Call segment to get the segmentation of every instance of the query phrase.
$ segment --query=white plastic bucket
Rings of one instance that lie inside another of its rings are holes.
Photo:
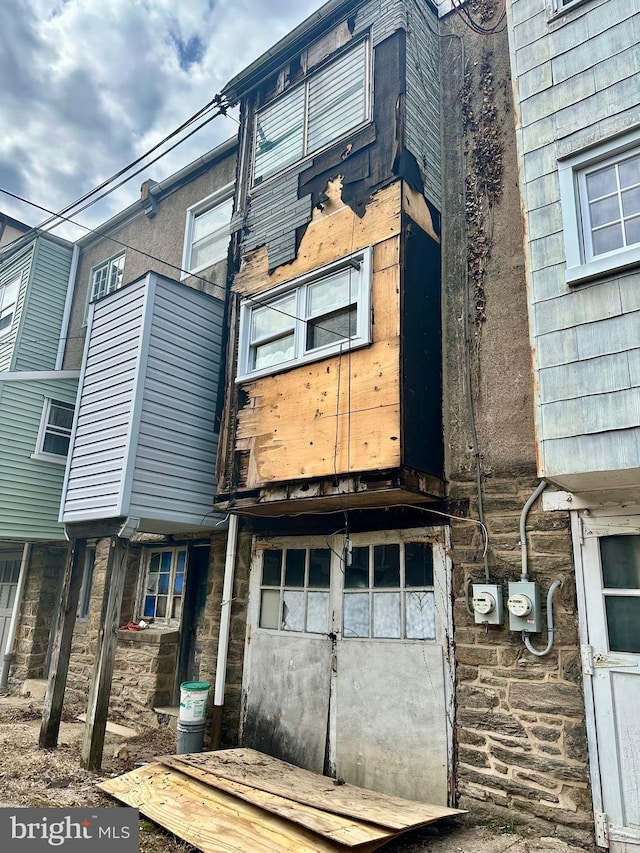
[[[185,682],[180,685],[180,697],[179,720],[186,722],[199,722],[204,720],[206,716],[206,712],[208,692],[210,688],[210,684],[206,682],[193,681],[191,682]]]

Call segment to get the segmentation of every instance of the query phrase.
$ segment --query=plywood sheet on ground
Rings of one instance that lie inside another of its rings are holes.
[[[100,788],[128,805],[139,808],[142,813],[206,853],[252,853],[256,850],[304,853],[326,853],[350,850],[359,853],[371,853],[391,838],[405,831],[461,813],[454,809],[404,800],[334,781],[250,749],[235,749],[199,754],[164,757],[155,763],[100,784]]]

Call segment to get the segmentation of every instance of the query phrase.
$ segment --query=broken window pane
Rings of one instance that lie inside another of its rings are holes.
[[[407,542],[405,545],[405,586],[410,587],[421,587],[433,585],[433,553],[431,544],[424,542]]]
[[[343,595],[344,609],[344,614],[343,635],[350,638],[357,637],[369,637],[369,593],[351,593]]]
[[[286,553],[285,585],[289,587],[303,587],[305,576],[305,565],[306,549],[288,549]]]
[[[280,621],[279,616],[279,610],[280,594],[279,590],[262,590],[261,597],[260,628],[278,629]]]
[[[373,596],[373,636],[381,638],[399,638],[401,635],[400,612],[400,593],[375,593]]]
[[[374,545],[374,587],[393,587],[398,588],[400,585],[400,548],[398,544]]]
[[[435,639],[435,605],[433,592],[407,592],[405,601],[406,611],[406,638],[411,639]]]
[[[327,548],[316,548],[310,550],[309,569],[309,587],[329,588],[330,584],[330,571],[331,551]]]
[[[276,549],[274,550],[266,550],[263,554],[263,562],[262,585],[267,586],[280,586],[281,582],[282,549]]]
[[[329,593],[323,592],[309,592],[307,603],[307,620],[306,631],[313,633],[329,633]]]
[[[282,629],[292,631],[304,631],[304,592],[300,591],[284,590],[283,602]]]

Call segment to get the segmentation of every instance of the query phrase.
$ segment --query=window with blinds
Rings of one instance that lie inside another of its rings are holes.
[[[370,117],[369,42],[364,40],[326,66],[311,75],[302,83],[259,111],[256,116],[254,152],[254,186],[306,156],[319,150],[336,141],[347,132],[367,121]]]

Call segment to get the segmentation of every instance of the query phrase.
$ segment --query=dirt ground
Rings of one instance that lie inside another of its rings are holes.
[[[99,791],[95,785],[103,779],[120,775],[157,756],[175,753],[176,733],[168,728],[152,729],[128,739],[107,732],[102,769],[98,774],[80,768],[80,748],[84,727],[72,709],[65,709],[57,749],[38,750],[38,741],[41,719],[41,703],[26,698],[5,694],[0,697],[0,807],[53,807],[119,806],[117,801]],[[407,834],[381,848],[382,853],[508,853],[586,853],[579,849],[566,846],[554,839],[525,839],[513,834],[509,827],[475,827],[450,821]],[[140,853],[195,853],[195,848],[171,835],[150,821],[141,818]]]

